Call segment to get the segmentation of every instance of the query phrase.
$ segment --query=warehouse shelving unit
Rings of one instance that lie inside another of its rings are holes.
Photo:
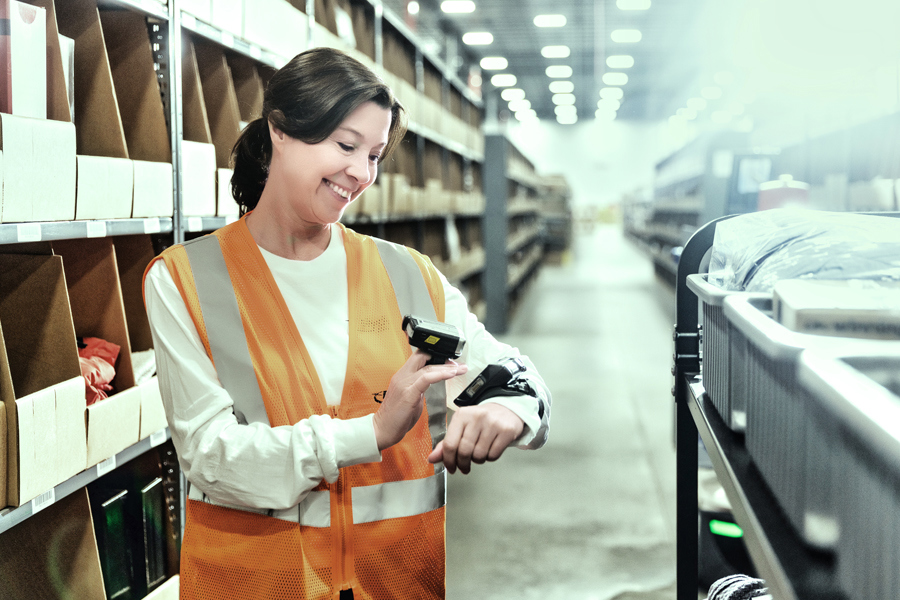
[[[809,548],[794,531],[753,462],[744,444],[743,436],[729,429],[710,402],[700,379],[700,335],[697,298],[686,286],[687,275],[698,272],[704,257],[712,244],[716,226],[721,217],[698,229],[685,246],[677,270],[676,301],[676,322],[674,336],[674,386],[672,390],[676,405],[677,499],[677,600],[693,600],[697,597],[699,549],[697,531],[698,500],[697,496],[698,432],[710,457],[713,466],[731,504],[734,516],[742,531],[747,549],[760,577],[765,580],[774,599],[781,600],[827,599],[841,600],[845,597],[838,590],[833,558]]]

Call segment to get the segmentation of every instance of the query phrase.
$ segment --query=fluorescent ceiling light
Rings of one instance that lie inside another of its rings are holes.
[[[734,116],[731,112],[723,110],[713,111],[710,117],[712,121],[717,124],[726,124],[730,122]]]
[[[525,91],[521,89],[517,88],[510,88],[504,89],[501,93],[501,98],[508,102],[524,99],[526,95]]]
[[[613,72],[609,72],[602,75],[602,80],[605,85],[614,86],[619,86],[627,84],[628,80],[628,76],[624,73]]]
[[[537,120],[537,112],[531,109],[521,111],[516,111],[514,114],[516,119],[520,121]]]
[[[508,102],[508,106],[511,111],[516,112],[522,111],[526,110],[531,109],[531,104],[529,100],[523,98],[519,100],[513,100]]]
[[[462,35],[462,42],[467,45],[490,45],[493,41],[493,35],[489,32],[482,32],[468,32]]]
[[[688,108],[696,111],[702,111],[707,107],[707,103],[705,99],[701,98],[689,98],[686,104]]]
[[[553,78],[567,79],[571,77],[573,73],[572,68],[568,66],[558,65],[554,65],[546,68],[545,72],[548,77]]]
[[[563,94],[554,94],[552,97],[552,102],[558,106],[571,105],[575,105],[575,98],[574,94],[568,93]]]
[[[620,43],[634,43],[638,42],[642,39],[642,35],[640,31],[635,29],[619,29],[611,32],[611,38],[613,42]]]
[[[411,15],[415,15],[419,13],[420,8],[419,3],[415,1],[410,1],[407,6],[407,12]]]
[[[574,90],[574,84],[570,81],[554,81],[549,84],[549,91],[554,94],[565,93],[572,93]]]
[[[561,27],[565,26],[567,21],[565,15],[555,14],[547,14],[543,15],[538,15],[534,17],[534,24],[538,27]]]
[[[686,118],[677,114],[670,116],[668,120],[670,124],[675,125],[681,125],[686,123]]]
[[[570,47],[563,45],[552,45],[550,46],[546,46],[542,48],[541,53],[545,58],[567,58],[570,54]]]
[[[727,86],[733,83],[734,79],[734,75],[730,72],[726,71],[717,72],[714,76],[714,79],[717,84],[721,86]]]
[[[601,98],[606,99],[621,100],[624,94],[622,89],[618,87],[605,87],[600,90],[599,94]]]
[[[650,8],[651,4],[651,0],[617,0],[617,7],[622,10],[646,10]]]
[[[706,99],[712,100],[718,99],[722,97],[722,89],[717,86],[708,86],[701,89],[701,96]]]
[[[574,114],[570,115],[557,115],[557,122],[564,125],[571,125],[577,123],[578,120],[577,115]]]
[[[597,102],[598,109],[602,109],[616,111],[620,108],[621,104],[620,100],[608,99],[602,99]]]
[[[631,68],[634,64],[634,58],[629,55],[615,55],[607,57],[606,63],[609,68],[616,69]]]
[[[570,114],[574,115],[577,114],[577,110],[575,106],[567,105],[560,106],[556,106],[554,111],[557,116]]]
[[[482,70],[503,70],[507,68],[509,62],[503,57],[495,56],[483,57],[479,63]]]
[[[603,121],[612,121],[616,119],[617,115],[617,111],[601,108],[595,111],[595,119]]]
[[[512,74],[498,74],[491,77],[491,84],[496,87],[510,87],[516,85],[517,81],[516,76]]]
[[[441,10],[445,13],[472,13],[475,9],[475,3],[470,0],[446,0],[441,3]]]
[[[728,109],[731,113],[735,115],[739,115],[743,114],[745,110],[745,106],[741,102],[735,101],[728,104]]]

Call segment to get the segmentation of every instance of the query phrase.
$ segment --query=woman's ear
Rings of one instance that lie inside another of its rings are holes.
[[[271,121],[267,121],[268,129],[269,127],[270,137],[273,145],[279,145],[284,142],[285,136],[284,132],[277,128]]]

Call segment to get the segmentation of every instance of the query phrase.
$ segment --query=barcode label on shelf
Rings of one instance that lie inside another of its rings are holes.
[[[201,217],[189,217],[187,227],[188,231],[194,232],[198,231],[202,231],[203,227],[203,221]]]
[[[51,488],[51,489],[39,495],[32,500],[32,515],[51,505],[55,502],[55,488]]]
[[[17,242],[33,242],[40,241],[42,237],[41,225],[38,223],[23,223],[17,225]]]
[[[262,51],[260,47],[252,44],[249,47],[249,53],[252,58],[259,60],[262,56]]]
[[[117,457],[113,456],[101,462],[97,466],[97,476],[100,477],[110,472],[116,468],[116,458]]]
[[[150,218],[144,220],[144,233],[147,234],[158,233],[161,231],[161,227],[159,218]]]
[[[234,48],[234,36],[229,32],[223,31],[221,35],[222,43],[225,46],[229,48]]]
[[[90,238],[106,237],[107,233],[107,225],[105,221],[87,221],[87,237]]]
[[[155,447],[160,445],[166,441],[167,439],[166,429],[164,428],[157,431],[150,435],[150,443],[151,447]]]

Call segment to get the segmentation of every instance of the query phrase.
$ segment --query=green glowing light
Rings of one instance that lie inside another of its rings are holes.
[[[736,524],[728,522],[716,520],[711,520],[709,526],[712,533],[716,535],[733,538],[739,538],[743,536],[742,529]]]

